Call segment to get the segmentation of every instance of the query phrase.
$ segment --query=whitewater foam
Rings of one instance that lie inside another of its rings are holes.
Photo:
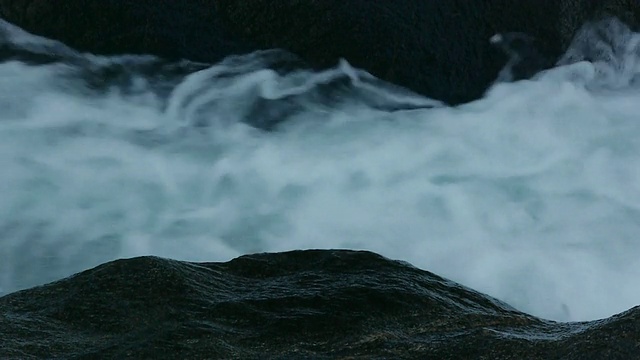
[[[149,254],[193,261],[220,261],[250,252],[314,248],[367,249],[411,263],[497,297],[526,312],[556,320],[585,320],[608,316],[640,303],[640,246],[640,101],[638,35],[619,27],[625,51],[593,63],[582,61],[591,47],[572,47],[574,60],[525,81],[495,85],[483,99],[453,109],[386,84],[345,63],[324,72],[282,70],[272,64],[286,54],[268,51],[229,59],[187,76],[197,65],[185,62],[169,70],[158,58],[127,56],[106,58],[60,50],[60,60],[39,65],[17,60],[0,63],[0,259],[0,287],[5,293],[51,281],[115,258]],[[34,43],[12,37],[15,46]]]

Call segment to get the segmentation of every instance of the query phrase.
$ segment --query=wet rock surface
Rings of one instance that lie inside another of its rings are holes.
[[[613,16],[631,25],[640,25],[640,6],[636,0],[549,0],[527,1],[498,0],[480,1],[453,0],[437,1],[407,0],[402,1],[338,0],[286,0],[274,2],[269,0],[238,1],[234,0],[216,0],[216,7],[225,28],[244,39],[265,47],[281,47],[297,54],[318,66],[331,66],[337,58],[344,58],[357,67],[365,69],[380,78],[453,105],[480,98],[510,60],[514,72],[512,80],[528,78],[542,70],[552,67],[567,48],[577,31],[587,22]],[[501,46],[494,46],[490,40],[495,34],[522,33],[533,40],[515,56],[504,52]]]
[[[219,22],[219,18],[213,10],[214,0],[189,0],[183,1],[161,0],[67,0],[63,2],[52,0],[0,0],[0,17],[34,34],[61,41],[72,48],[93,53],[109,55],[118,54],[153,54],[169,59],[188,59],[194,61],[216,62],[229,55],[249,52],[254,49],[226,32]]]
[[[225,263],[190,263],[152,257],[113,261],[57,282],[0,297],[0,359],[52,358],[111,359],[317,358],[322,359],[354,358],[485,359],[634,359],[640,354],[640,307],[604,320],[578,323],[558,323],[539,319],[520,312],[501,302],[403,262],[393,261],[369,252],[338,250],[311,250],[243,256]]]
[[[640,7],[637,0],[549,0],[527,1],[497,0],[484,1],[448,0],[435,1],[409,0],[394,1],[344,0],[193,0],[183,1],[161,0],[43,0],[0,0],[0,17],[36,34],[59,40],[76,49],[102,54],[143,53],[155,54],[170,59],[186,59],[194,61],[217,62],[226,56],[262,49],[281,48],[300,56],[311,65],[320,68],[334,66],[342,58],[382,79],[450,104],[459,104],[479,98],[499,75],[500,70],[515,58],[501,47],[491,43],[490,39],[497,34],[520,33],[531,39],[525,48],[519,51],[511,79],[516,80],[529,77],[541,70],[553,66],[566,49],[577,30],[586,22],[614,15],[637,29],[640,22]]]

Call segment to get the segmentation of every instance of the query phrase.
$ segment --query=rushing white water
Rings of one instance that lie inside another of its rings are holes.
[[[267,65],[274,53],[255,54],[231,59],[185,77],[149,57],[98,57],[78,54],[55,43],[28,36],[4,25],[3,38],[14,47],[60,54],[65,60],[35,66],[18,60],[0,63],[0,289],[6,293],[61,278],[115,258],[150,254],[193,261],[222,261],[249,252],[315,248],[367,249],[414,264],[504,300],[519,309],[548,319],[583,320],[605,317],[640,303],[640,37],[618,27],[612,39],[596,40],[590,60],[556,68],[528,81],[496,85],[483,99],[457,108],[433,106],[434,102],[385,85],[344,64],[323,73],[271,71]],[[583,36],[566,56],[578,61],[591,46]],[[282,119],[275,131],[261,131],[247,124],[262,124]],[[389,111],[394,107],[414,110]]]

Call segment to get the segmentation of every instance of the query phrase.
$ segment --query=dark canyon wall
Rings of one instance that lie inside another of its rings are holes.
[[[404,86],[419,93],[453,104],[463,103],[480,97],[509,59],[489,38],[500,33],[522,33],[532,40],[512,45],[524,54],[519,67],[515,67],[515,79],[527,77],[541,69],[552,66],[567,46],[578,28],[587,21],[610,15],[617,16],[636,28],[640,20],[638,0],[579,1],[535,0],[495,0],[483,1],[449,0],[428,1],[418,0],[381,1],[365,0],[188,0],[182,1],[158,0],[0,0],[0,17],[33,33],[60,40],[77,49],[101,54],[128,53],[149,53],[168,58],[185,58],[196,61],[215,62],[227,55],[268,48],[281,48],[294,52],[314,67],[334,66],[340,57],[382,79]]]

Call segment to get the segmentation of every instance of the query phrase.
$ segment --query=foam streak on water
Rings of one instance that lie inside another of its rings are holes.
[[[373,250],[389,257],[404,260],[497,297],[522,310],[551,319],[581,320],[605,317],[640,303],[640,115],[640,55],[638,35],[618,28],[616,51],[600,52],[594,64],[581,62],[556,68],[529,81],[497,85],[482,100],[453,109],[386,85],[345,63],[325,72],[286,72],[272,66],[274,53],[259,53],[232,59],[185,77],[179,68],[197,64],[167,65],[148,57],[101,58],[77,53],[41,39],[35,39],[4,28],[4,42],[35,51],[49,45],[66,60],[32,66],[23,60],[0,63],[0,286],[5,293],[54,280],[114,258],[149,254],[194,261],[226,260],[243,253],[308,248],[352,248]],[[582,42],[574,57],[588,47]]]

